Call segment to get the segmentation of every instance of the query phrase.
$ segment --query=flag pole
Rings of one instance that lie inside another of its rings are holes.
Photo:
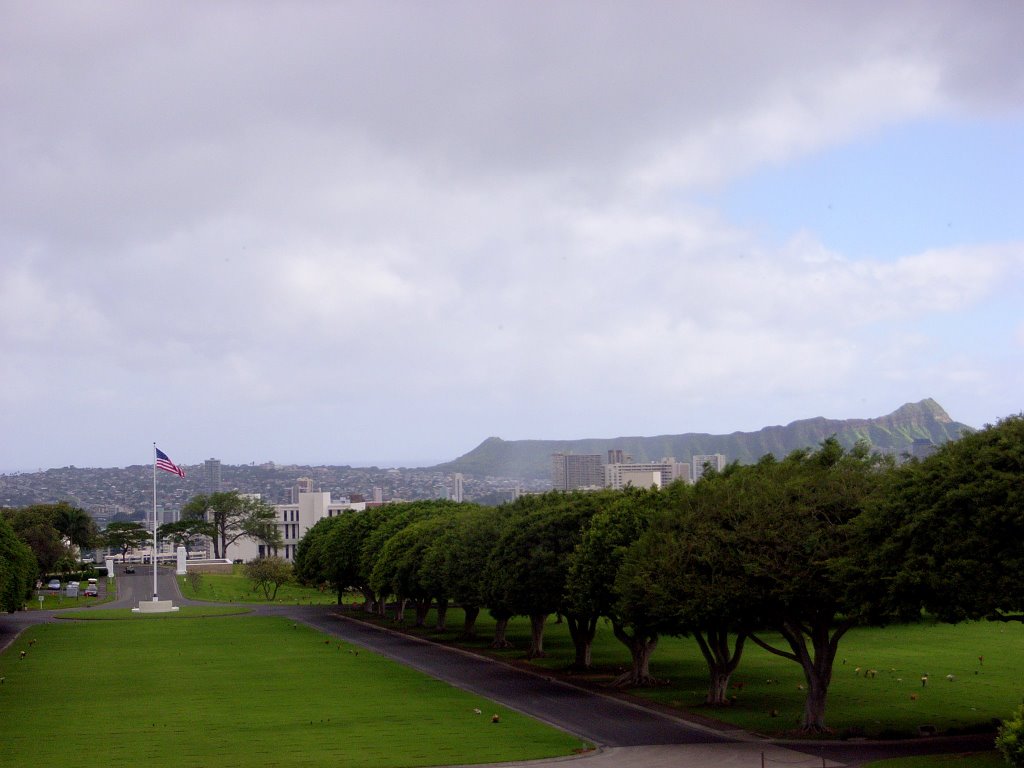
[[[156,504],[157,463],[156,446],[154,441],[153,446],[154,451],[153,476],[153,540],[152,555],[153,577],[153,601],[158,602],[156,553],[157,551],[157,508]]]

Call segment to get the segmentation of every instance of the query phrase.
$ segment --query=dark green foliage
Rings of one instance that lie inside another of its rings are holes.
[[[261,590],[267,600],[274,600],[281,585],[290,581],[293,575],[293,566],[282,558],[274,556],[253,560],[243,565],[243,571],[246,577],[251,580],[256,588]]]
[[[1018,414],[947,445],[921,462],[913,462],[901,469],[889,506],[890,556],[902,562],[899,586],[923,599],[927,609],[948,622],[974,618],[1024,618],[1024,417]]]
[[[20,609],[30,595],[37,572],[36,559],[31,549],[15,535],[13,528],[4,518],[0,517],[0,610],[12,612]]]
[[[1008,764],[1016,768],[1024,768],[1024,704],[1016,710],[1012,717],[1004,722],[1000,728],[995,742],[998,750],[1002,753]]]

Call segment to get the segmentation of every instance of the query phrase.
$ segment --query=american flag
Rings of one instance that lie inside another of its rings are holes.
[[[176,474],[180,477],[185,478],[185,472],[170,459],[167,455],[157,448],[156,449],[156,467],[163,470]]]

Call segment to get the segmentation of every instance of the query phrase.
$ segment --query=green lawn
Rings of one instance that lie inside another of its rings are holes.
[[[152,617],[39,625],[28,630],[0,657],[0,734],[4,764],[60,766],[104,765],[191,766],[338,766],[380,768],[507,761],[569,754],[583,745],[575,738],[457,689],[284,619],[244,616],[221,618],[194,611],[155,621]],[[491,723],[490,715],[499,714],[500,723]]]
[[[853,630],[842,639],[831,685],[826,720],[838,735],[863,735],[871,737],[913,736],[922,725],[932,725],[940,732],[959,732],[992,729],[992,719],[1009,716],[1024,694],[1024,627],[1019,623],[970,622],[955,626],[925,622],[913,625]],[[747,644],[741,664],[733,678],[735,700],[730,708],[710,710],[702,705],[706,689],[706,667],[694,641],[684,638],[662,638],[651,662],[651,673],[667,683],[658,687],[632,690],[633,694],[674,707],[723,720],[760,734],[779,735],[792,731],[802,712],[804,696],[802,673],[798,665]],[[586,677],[599,685],[627,666],[629,657],[624,647],[613,638],[609,625],[600,625],[593,653],[595,673]],[[531,662],[534,666],[563,671],[573,659],[568,630],[551,619],[545,633],[546,658]],[[520,617],[511,622],[508,637],[516,648],[495,654],[506,659],[521,659],[529,643],[529,621]],[[462,620],[461,610],[450,610],[446,634],[422,629],[423,635],[454,642]],[[482,640],[469,645],[486,650],[493,632],[493,619],[484,614],[477,623]],[[928,685],[922,687],[921,676],[928,674]],[[877,670],[874,677],[864,676],[868,669]],[[436,620],[431,612],[428,627]]]
[[[263,603],[267,602],[262,590],[254,587],[253,583],[242,575],[242,565],[234,565],[234,574],[220,574],[204,573],[199,576],[198,590],[193,588],[192,581],[188,576],[177,576],[178,584],[183,596],[188,599],[228,603],[232,602]],[[315,588],[289,583],[280,587],[275,598],[274,603],[293,604],[332,604],[337,602],[336,592],[322,592]]]

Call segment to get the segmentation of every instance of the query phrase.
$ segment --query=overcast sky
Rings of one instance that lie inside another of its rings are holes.
[[[745,431],[808,417],[874,417],[932,396],[956,419],[978,427],[1024,408],[1024,2],[546,2],[0,2],[0,471],[146,464],[154,441],[176,461],[421,465],[452,459],[493,435],[512,440]]]

